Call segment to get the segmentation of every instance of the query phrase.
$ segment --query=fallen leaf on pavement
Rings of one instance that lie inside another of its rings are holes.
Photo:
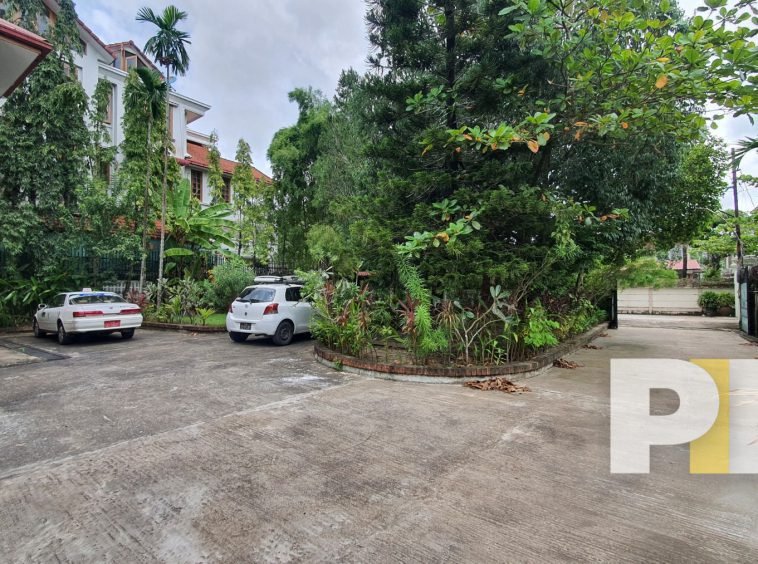
[[[506,393],[520,393],[532,391],[528,387],[515,384],[503,377],[499,377],[489,380],[473,381],[464,383],[464,386],[476,389],[484,390],[488,391],[493,390],[502,391]]]
[[[578,363],[573,361],[569,361],[561,358],[554,361],[553,364],[554,367],[569,369],[574,369],[583,366]]]

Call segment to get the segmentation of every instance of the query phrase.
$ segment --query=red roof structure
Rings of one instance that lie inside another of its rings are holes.
[[[688,272],[695,272],[702,271],[702,268],[698,261],[694,259],[688,259],[687,264],[687,268]],[[682,259],[677,261],[670,261],[668,267],[671,269],[679,271],[683,271],[683,263]]]
[[[13,92],[51,50],[52,46],[41,37],[31,32],[0,18],[0,96],[7,97]]]
[[[115,43],[107,45],[106,48],[111,55],[115,58],[124,51],[124,48],[128,48],[135,53],[151,68],[160,74],[163,79],[163,73],[142,50],[131,40],[123,42]]]
[[[177,159],[180,164],[184,166],[190,166],[207,170],[209,165],[209,152],[208,147],[188,140],[187,145],[187,153],[190,157],[183,159]],[[221,168],[224,175],[232,175],[238,163],[221,157],[220,162]],[[266,182],[271,182],[271,178],[252,166],[254,179]]]

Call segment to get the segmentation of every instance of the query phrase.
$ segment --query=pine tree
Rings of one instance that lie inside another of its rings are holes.
[[[220,161],[221,157],[218,147],[218,135],[215,130],[210,133],[210,141],[208,149],[208,184],[211,196],[211,204],[214,205],[223,201],[223,191],[225,187],[225,183]]]

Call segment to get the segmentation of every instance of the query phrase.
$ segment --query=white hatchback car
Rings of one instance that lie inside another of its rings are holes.
[[[276,345],[288,345],[295,334],[308,332],[312,315],[312,306],[301,298],[301,284],[287,283],[286,279],[274,279],[282,282],[273,282],[259,283],[245,288],[229,307],[226,319],[226,327],[231,339],[236,342],[244,342],[249,335],[270,336]],[[262,279],[257,277],[256,282]]]
[[[133,337],[135,330],[140,327],[143,319],[140,307],[126,301],[116,293],[92,291],[86,288],[84,291],[57,294],[48,305],[41,303],[33,319],[33,329],[35,337],[42,337],[49,332],[57,334],[58,342],[63,345],[68,344],[73,340],[73,335],[83,333],[97,333],[108,334],[119,331],[124,340]]]

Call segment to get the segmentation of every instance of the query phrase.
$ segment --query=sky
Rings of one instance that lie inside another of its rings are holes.
[[[342,69],[354,68],[360,72],[367,70],[366,60],[369,50],[364,17],[365,5],[362,0],[185,0],[162,1],[139,0],[77,0],[76,5],[79,16],[106,43],[133,40],[141,47],[153,32],[153,25],[134,21],[139,8],[147,4],[157,12],[171,2],[190,15],[183,28],[191,34],[189,72],[173,85],[180,93],[211,105],[211,110],[200,120],[192,124],[192,128],[208,134],[214,128],[219,136],[219,145],[223,156],[233,159],[239,137],[243,137],[252,147],[254,164],[266,173],[272,171],[265,154],[275,132],[297,120],[297,106],[289,101],[287,94],[296,87],[312,87],[331,97]],[[746,136],[757,137],[758,129],[744,117],[721,121],[717,132],[730,146]],[[758,190],[740,192],[740,207],[744,210],[758,207]],[[742,171],[758,177],[758,152],[754,151],[742,161]],[[703,0],[679,0],[679,4],[687,14],[692,14]],[[721,201],[725,207],[733,208],[733,197],[728,192]]]

